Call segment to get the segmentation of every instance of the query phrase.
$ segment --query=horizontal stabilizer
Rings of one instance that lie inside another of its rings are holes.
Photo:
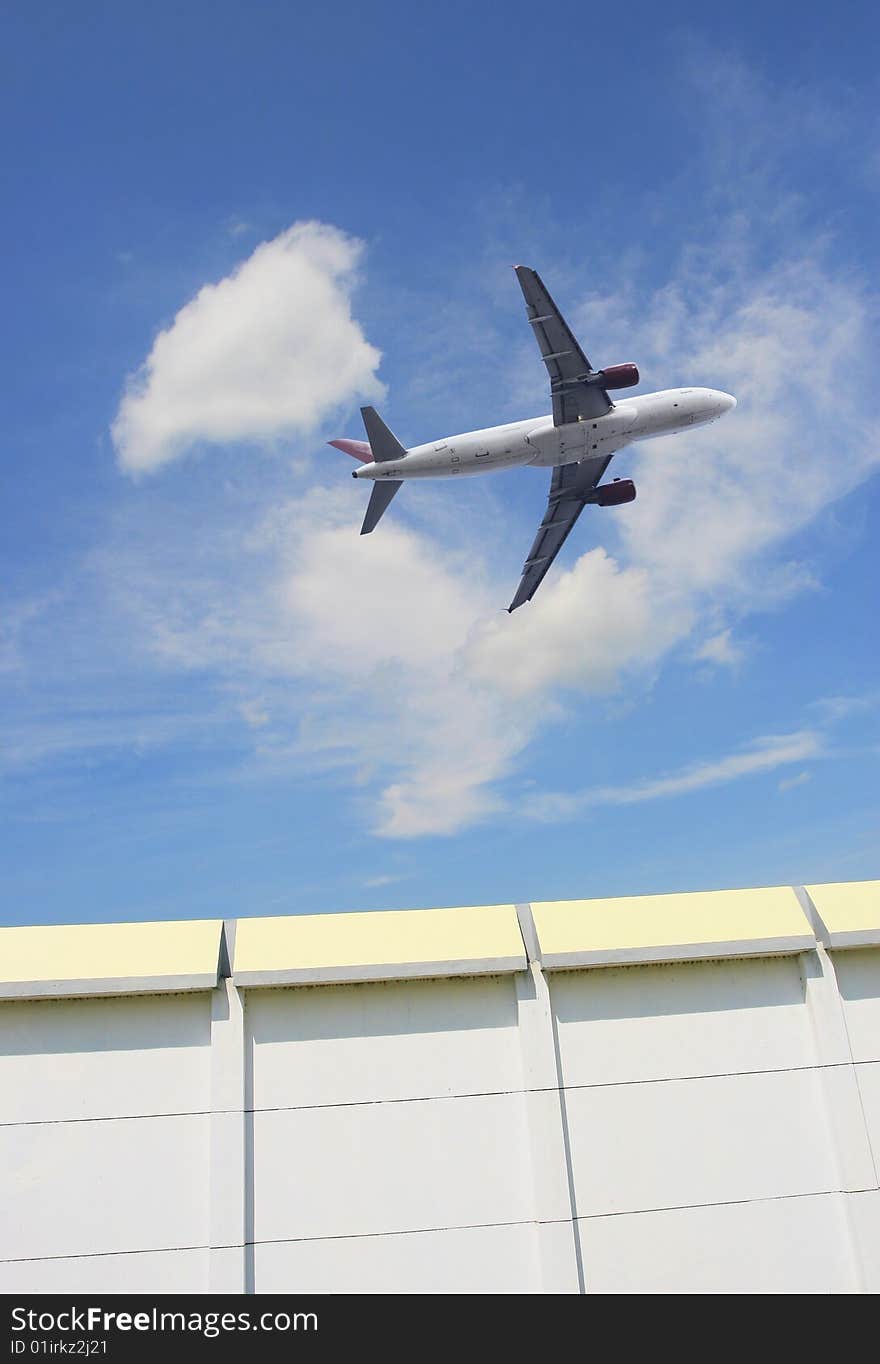
[[[374,461],[378,463],[404,458],[407,452],[379,416],[375,409],[368,406],[360,409]]]
[[[395,495],[401,486],[401,480],[386,479],[374,483],[361,531],[361,535],[370,533],[376,526]]]

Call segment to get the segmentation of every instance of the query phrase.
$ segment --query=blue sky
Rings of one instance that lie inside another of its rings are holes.
[[[600,26],[582,6],[464,5],[200,4],[20,5],[7,6],[1,96],[7,212],[2,217],[5,531],[0,557],[2,921],[26,923],[308,912],[598,896],[878,876],[880,695],[876,638],[880,444],[876,403],[879,140],[874,8],[806,14],[802,6],[632,5]],[[365,494],[327,438],[361,434],[358,404],[374,400],[404,443],[548,411],[545,380],[510,266],[521,261],[540,270],[595,364],[637,361],[645,390],[694,383],[735,392],[740,406],[721,424],[619,453],[613,470],[639,486],[633,506],[585,514],[535,600],[511,617],[504,612],[546,501],[546,470],[404,489],[374,536],[358,538]]]

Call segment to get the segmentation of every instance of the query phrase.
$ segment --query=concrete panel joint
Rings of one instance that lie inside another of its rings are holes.
[[[248,1165],[246,1098],[246,1055],[243,998],[230,979],[224,978],[212,995],[210,1067],[211,1075],[209,1245],[209,1287],[211,1292],[238,1293],[247,1292],[247,1203],[252,1180]]]

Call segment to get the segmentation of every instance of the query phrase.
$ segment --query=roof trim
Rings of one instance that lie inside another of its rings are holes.
[[[841,949],[880,945],[880,880],[858,882],[828,883],[804,886],[805,890],[824,929],[829,947]]]
[[[463,908],[367,912],[243,919],[238,921],[233,964],[233,981],[240,986],[266,986],[373,981],[506,973],[527,969],[526,956],[513,904]]]
[[[550,970],[733,957],[790,955],[816,948],[816,937],[791,887],[753,889],[590,900],[532,903],[541,964]]]
[[[98,996],[212,990],[218,981],[222,921],[218,920],[183,921],[0,928],[0,999],[48,999],[79,996]]]

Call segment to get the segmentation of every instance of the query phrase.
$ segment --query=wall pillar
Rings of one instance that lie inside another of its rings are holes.
[[[809,1016],[839,1177],[853,1258],[855,1289],[865,1292],[865,1274],[863,1248],[860,1243],[859,1226],[853,1214],[852,1201],[847,1195],[877,1188],[877,1176],[844,1011],[833,961],[827,949],[827,931],[803,887],[796,887],[795,892],[814,929],[817,941],[816,950],[801,955],[806,1008]]]
[[[515,974],[519,1030],[530,1141],[542,1289],[546,1293],[581,1293],[585,1292],[572,1179],[563,1090],[549,988],[538,959],[537,938],[529,905],[519,904],[516,909],[529,960],[529,971]]]
[[[248,1173],[246,1129],[246,1068],[243,997],[230,980],[234,925],[224,924],[223,943],[221,947],[221,978],[212,995],[211,1043],[210,1191],[210,1250],[209,1291],[217,1293],[242,1293],[248,1291],[246,1238]]]

